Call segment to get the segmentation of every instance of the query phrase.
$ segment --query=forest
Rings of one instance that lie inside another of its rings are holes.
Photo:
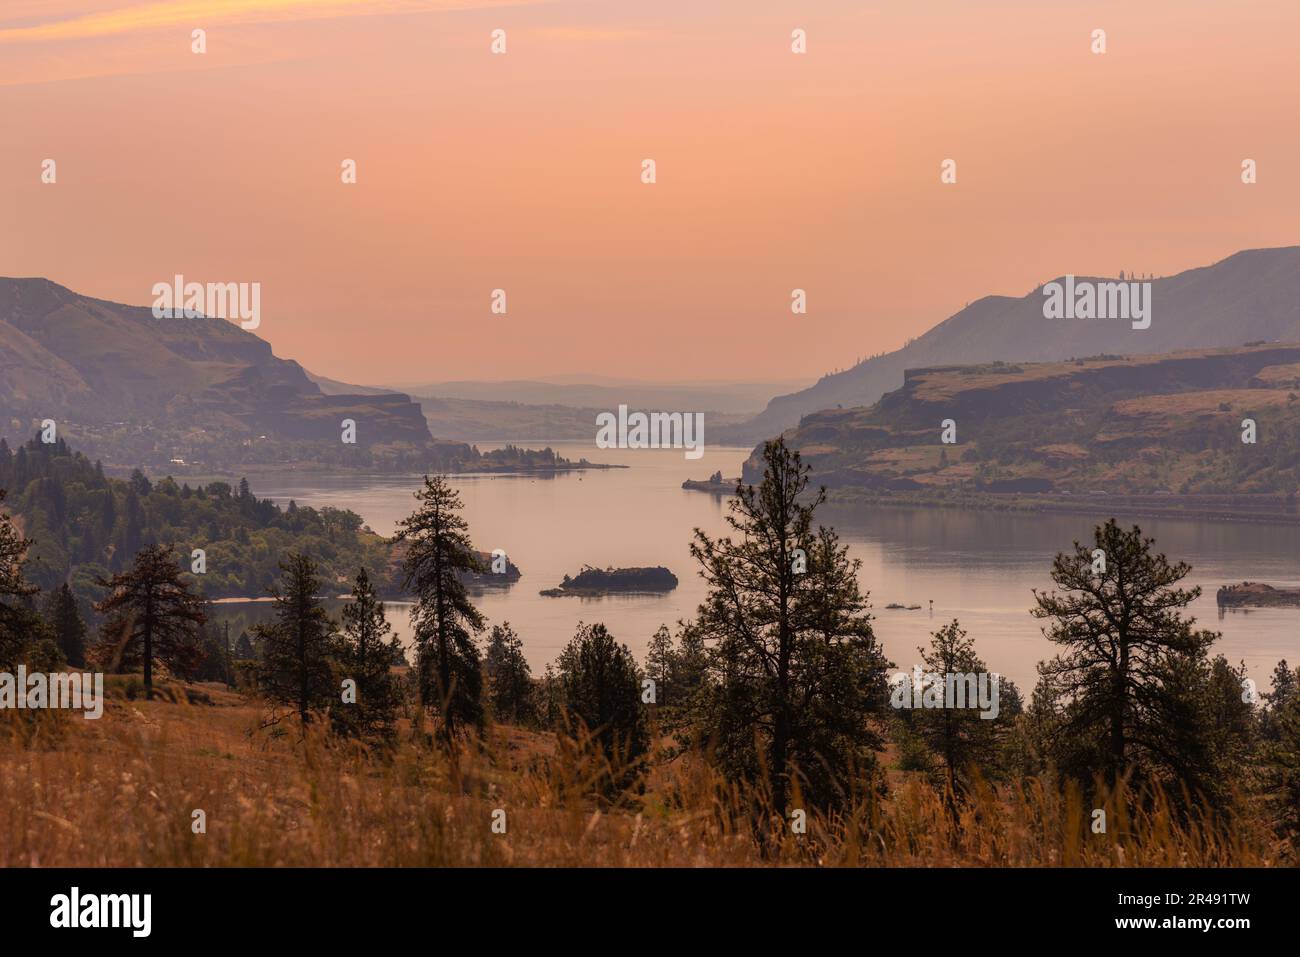
[[[8,491],[6,506],[20,521],[25,536],[34,542],[25,567],[28,580],[48,592],[66,582],[84,609],[104,596],[96,580],[129,567],[135,555],[146,545],[171,544],[189,560],[194,548],[204,551],[204,573],[195,576],[197,591],[209,598],[263,595],[277,575],[280,556],[290,549],[310,555],[320,566],[325,583],[344,592],[359,566],[378,576],[388,561],[389,547],[382,537],[365,528],[356,512],[332,508],[280,507],[253,494],[246,478],[236,486],[218,481],[194,487],[166,478],[153,482],[137,469],[127,480],[107,477],[101,464],[71,450],[63,439],[44,444],[37,436],[14,451],[0,438],[0,487]]]

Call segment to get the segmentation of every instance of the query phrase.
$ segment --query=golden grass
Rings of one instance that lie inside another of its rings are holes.
[[[894,770],[884,799],[865,789],[851,796],[847,812],[829,817],[809,812],[806,835],[794,834],[788,824],[771,819],[765,848],[755,838],[750,813],[756,799],[729,785],[699,759],[682,758],[650,767],[645,791],[598,803],[584,796],[609,770],[592,748],[501,725],[452,761],[405,730],[391,758],[379,761],[354,746],[331,741],[321,728],[274,737],[256,729],[264,712],[260,704],[211,685],[201,687],[210,704],[192,704],[171,685],[171,699],[148,702],[112,698],[99,722],[64,713],[32,734],[0,737],[0,864],[7,866],[741,866],[774,865],[936,866],[1255,866],[1285,863],[1261,822],[1250,817],[1182,826],[1161,803],[1130,817],[1119,800],[1108,802],[1107,834],[1091,832],[1092,800],[1033,779],[1011,788],[982,787],[954,817],[926,782]],[[193,810],[206,813],[206,834],[192,832]],[[505,834],[493,833],[493,811],[505,810]]]

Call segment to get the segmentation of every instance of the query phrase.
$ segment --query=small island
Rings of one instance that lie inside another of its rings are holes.
[[[584,457],[575,462],[558,455],[549,446],[541,450],[527,449],[510,444],[500,448],[480,453],[477,446],[472,446],[470,452],[472,457],[468,462],[458,463],[460,472],[540,473],[574,471],[620,469],[630,466],[598,463],[592,463]]]
[[[1280,588],[1261,583],[1245,581],[1238,585],[1228,585],[1219,588],[1216,595],[1217,603],[1220,607],[1300,607],[1300,588]]]
[[[688,479],[683,482],[681,487],[686,490],[698,490],[720,495],[733,494],[740,480],[739,478],[731,479],[724,479],[720,470],[714,473],[705,481]]]
[[[476,551],[481,568],[479,572],[460,572],[456,575],[466,586],[473,590],[508,587],[520,579],[522,574],[519,568],[504,554],[498,556],[488,552]]]
[[[589,597],[612,593],[661,593],[671,591],[677,587],[678,579],[671,571],[662,566],[629,568],[612,568],[600,569],[585,565],[576,577],[565,575],[559,587],[539,591],[542,596],[559,597],[575,595]]]

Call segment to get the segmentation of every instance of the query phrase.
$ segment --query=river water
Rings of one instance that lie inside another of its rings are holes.
[[[504,549],[524,575],[514,586],[475,598],[490,623],[508,620],[520,635],[535,675],[556,658],[580,621],[601,621],[640,658],[658,625],[692,617],[705,592],[688,549],[694,528],[723,534],[728,500],[679,487],[685,478],[703,478],[718,469],[728,478],[737,475],[749,449],[708,448],[702,460],[686,460],[681,450],[601,450],[583,442],[548,443],[567,458],[630,465],[627,469],[567,473],[554,476],[455,475],[475,546],[482,550]],[[1056,652],[1029,613],[1033,589],[1050,588],[1050,561],[1076,539],[1089,542],[1095,520],[1088,516],[1036,515],[933,509],[822,506],[818,517],[836,528],[862,566],[860,578],[874,605],[876,632],[893,662],[906,669],[917,662],[916,646],[927,641],[930,631],[954,617],[968,630],[987,665],[1016,681],[1026,694],[1033,687],[1036,663]],[[1245,664],[1263,690],[1278,658],[1300,664],[1300,609],[1265,609],[1218,614],[1213,594],[1219,585],[1247,580],[1300,586],[1300,528],[1174,520],[1138,522],[1172,560],[1187,560],[1194,568],[1188,580],[1205,591],[1191,609],[1202,625],[1223,632],[1213,651]],[[294,473],[257,478],[253,492],[280,502],[353,509],[377,532],[391,534],[399,520],[412,511],[421,476],[369,477]],[[681,583],[669,595],[548,598],[537,594],[584,566],[667,566]],[[219,615],[230,620],[232,635],[270,611],[265,603],[222,603]],[[409,640],[408,606],[390,602],[388,616],[398,634]],[[886,610],[888,603],[923,606],[918,610]]]

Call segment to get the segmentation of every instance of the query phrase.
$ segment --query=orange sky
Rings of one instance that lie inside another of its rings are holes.
[[[470,0],[7,0],[0,4],[0,275],[43,275],[95,297],[148,305],[152,285],[181,272],[188,280],[261,282],[263,319],[258,334],[314,371],[360,383],[584,373],[656,379],[810,378],[900,345],[984,293],[1022,294],[1057,273],[1177,272],[1248,247],[1300,244],[1299,3],[1183,0],[1108,2],[926,0],[804,3],[721,0],[496,3]],[[807,289],[809,315],[790,315],[790,290]],[[489,53],[490,30],[507,30],[508,54]],[[507,290],[508,315],[489,314],[490,292]],[[1259,183],[1240,184],[1242,159],[1258,160]],[[957,185],[939,183],[942,159],[958,160]],[[358,185],[340,183],[342,159],[358,160]],[[790,53],[790,30],[807,30],[808,54]],[[44,158],[58,161],[58,184],[40,184]],[[207,29],[207,54],[190,52],[192,28]],[[1108,53],[1090,53],[1090,31],[1106,29]],[[641,159],[657,161],[658,183],[640,183]]]

